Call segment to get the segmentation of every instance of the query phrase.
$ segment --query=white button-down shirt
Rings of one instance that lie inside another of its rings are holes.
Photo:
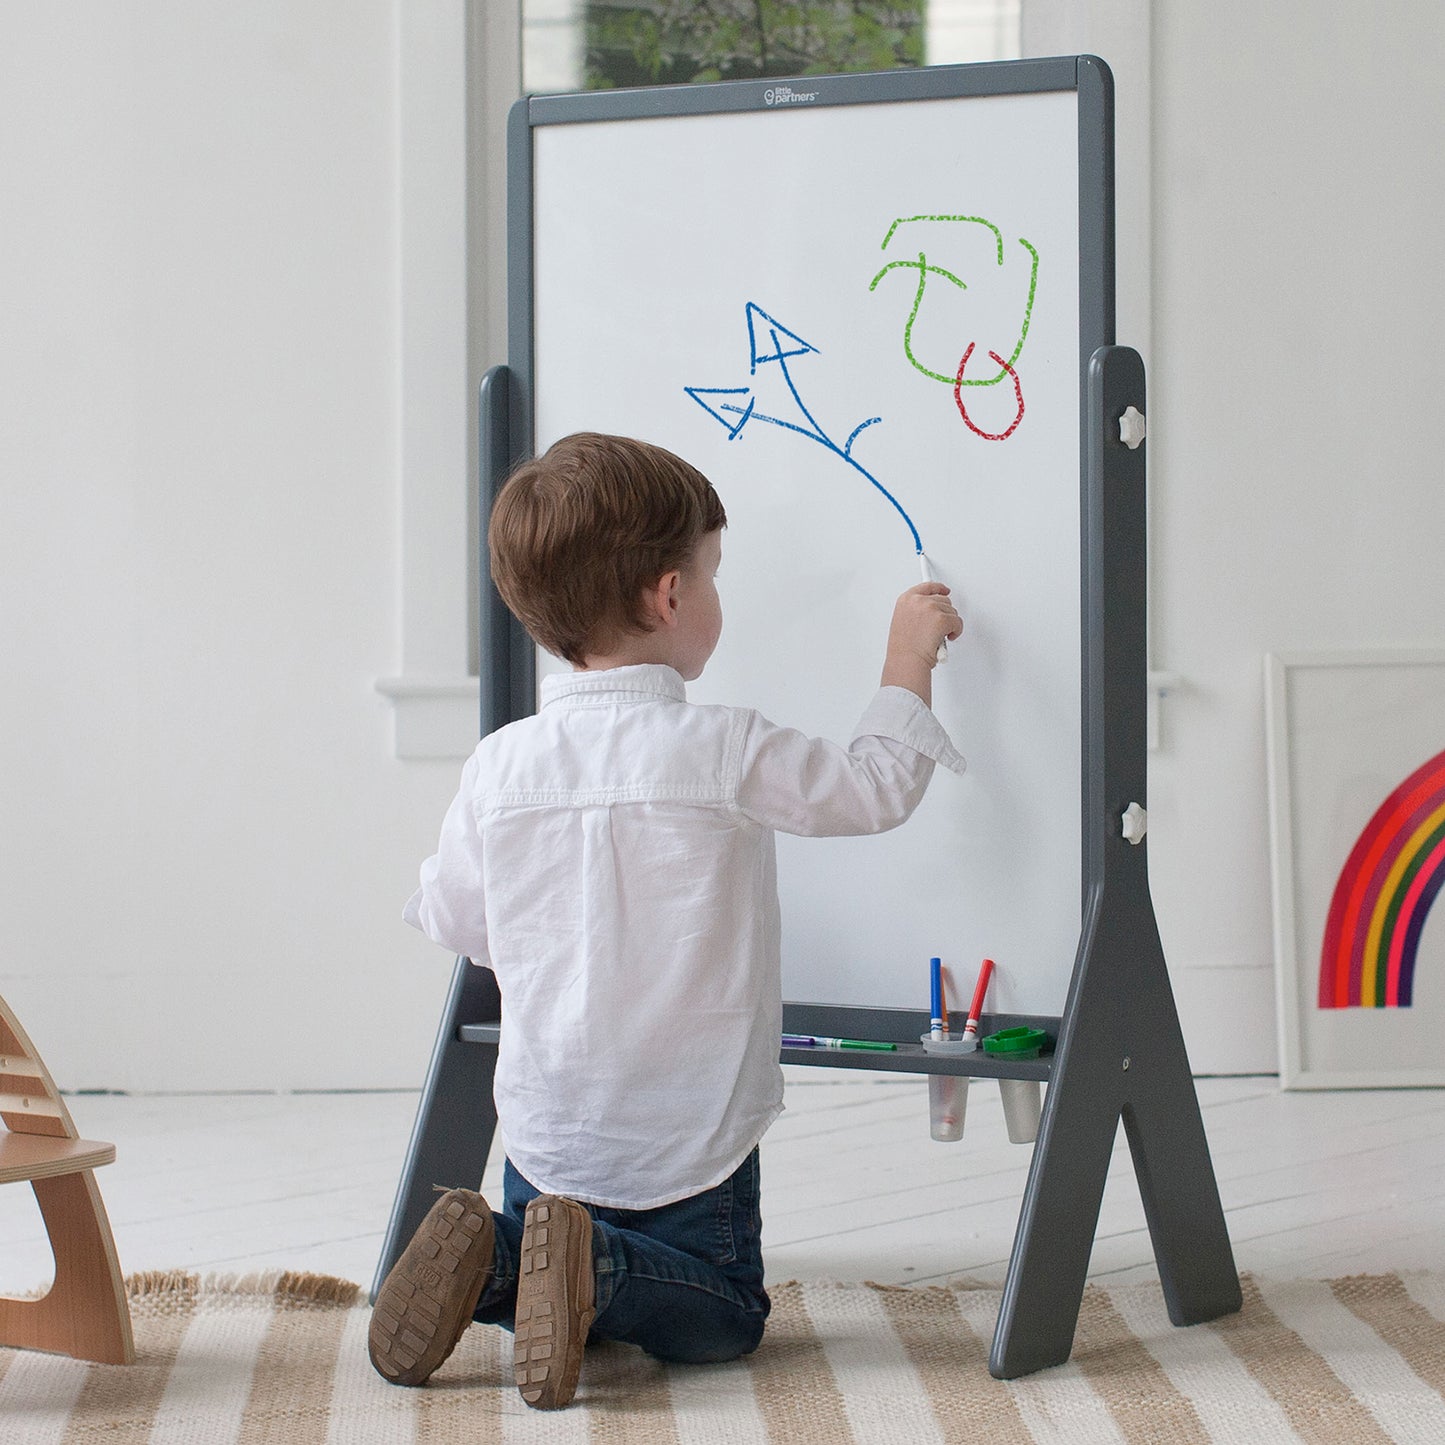
[[[541,711],[485,737],[464,769],[460,788],[404,917],[438,943],[495,970],[504,1006],[494,1094],[503,1141],[514,1166],[540,1190],[616,1208],[649,1209],[710,1189],[734,1172],[782,1109],[780,938],[774,831],[813,836],[879,833],[903,823],[921,800],[937,761],[960,772],[964,765],[933,713],[907,689],[882,688],[865,711],[849,748],[773,725],[751,710],[688,704],[682,677],[668,666],[641,665],[543,678]]]

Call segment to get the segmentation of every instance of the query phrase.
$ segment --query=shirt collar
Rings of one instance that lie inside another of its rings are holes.
[[[545,675],[541,683],[541,703],[543,707],[555,702],[585,694],[598,699],[642,701],[651,698],[685,702],[685,683],[680,673],[670,666],[658,664],[638,664],[597,671],[588,671]]]

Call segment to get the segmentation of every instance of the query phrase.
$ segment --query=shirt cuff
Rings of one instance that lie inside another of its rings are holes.
[[[913,691],[895,686],[885,686],[880,689],[859,720],[852,737],[875,736],[895,741],[940,764],[957,774],[964,774],[967,764],[963,756],[956,750],[942,724],[928,706]]]

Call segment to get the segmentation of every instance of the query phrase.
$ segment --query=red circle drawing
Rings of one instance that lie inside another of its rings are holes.
[[[976,344],[970,341],[959,365],[954,390],[954,396],[960,415],[970,430],[983,439],[999,441],[1007,439],[1018,427],[1023,417],[1025,408],[1020,381],[1014,368],[995,352],[989,350],[988,355],[1012,379],[1017,403],[1017,411],[1014,419],[1007,429],[999,433],[989,433],[984,431],[971,420],[962,400],[962,386],[965,369]]]

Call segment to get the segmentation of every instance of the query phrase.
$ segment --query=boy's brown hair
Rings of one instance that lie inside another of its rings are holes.
[[[641,610],[642,595],[665,573],[688,564],[705,534],[726,526],[726,511],[703,473],[670,452],[649,443],[597,433],[576,433],[555,443],[544,455],[522,464],[505,483],[493,507],[487,535],[492,577],[504,601],[539,645],[577,666],[608,649],[621,634],[650,630]]]

